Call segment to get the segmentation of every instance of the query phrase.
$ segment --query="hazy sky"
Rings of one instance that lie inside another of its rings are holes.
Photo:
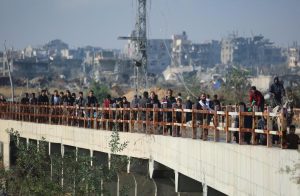
[[[0,51],[3,47],[4,40],[7,40],[7,46],[17,48],[23,48],[29,45],[38,46],[42,45],[53,39],[61,39],[67,43],[73,48],[86,45],[99,46],[105,48],[123,48],[125,41],[116,40],[118,36],[129,35],[134,27],[136,12],[136,8],[137,0],[0,0]],[[300,0],[148,0],[148,38],[170,38],[172,34],[180,33],[185,29],[191,41],[198,42],[202,42],[214,39],[219,39],[233,32],[237,32],[242,36],[250,36],[256,34],[262,34],[276,43],[277,45],[286,46],[294,41],[300,42]]]

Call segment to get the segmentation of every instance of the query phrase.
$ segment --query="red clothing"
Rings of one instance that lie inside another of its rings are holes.
[[[111,104],[111,100],[109,99],[105,99],[104,102],[104,106],[105,108],[109,108],[110,104]]]
[[[264,104],[264,98],[260,91],[256,90],[254,93],[250,93],[250,102],[252,105],[253,101],[255,101],[254,105],[259,107],[262,112],[263,112]]]

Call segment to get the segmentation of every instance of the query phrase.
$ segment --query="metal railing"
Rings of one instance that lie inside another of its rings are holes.
[[[27,105],[16,103],[0,103],[0,119],[12,120],[59,125],[74,126],[85,128],[107,130],[112,130],[116,124],[120,131],[129,132],[139,132],[149,134],[155,134],[170,135],[174,137],[189,137],[195,139],[212,140],[216,142],[222,141],[229,143],[233,142],[233,135],[240,145],[246,143],[254,145],[261,144],[271,147],[274,143],[279,147],[283,147],[284,142],[283,140],[286,129],[286,121],[284,112],[274,113],[268,107],[266,112],[257,112],[255,107],[252,112],[244,112],[244,107],[236,108],[228,105],[223,111],[218,111],[198,110],[194,105],[192,109],[184,109],[175,105],[171,108],[158,108],[156,104],[151,108],[131,107],[115,108],[111,106],[107,108],[103,107],[89,107],[67,106],[61,105],[57,106],[45,105]]]

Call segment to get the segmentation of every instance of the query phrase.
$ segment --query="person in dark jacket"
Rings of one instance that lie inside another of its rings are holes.
[[[140,100],[138,96],[139,95],[134,95],[134,96],[131,102],[131,106],[135,108],[137,108],[139,103],[139,99]]]
[[[146,91],[143,92],[143,96],[139,101],[139,107],[142,108],[150,108],[150,104],[149,93]],[[146,119],[146,111],[142,111],[140,117],[139,121],[140,120],[141,120],[145,121]],[[146,126],[146,125],[147,124],[143,123],[143,128],[145,132]]]
[[[159,109],[161,105],[159,99],[158,101],[158,97],[154,91],[151,91],[150,94],[150,99],[149,97],[150,102],[150,106],[151,108],[155,106],[153,105],[157,105],[157,106]]]
[[[273,99],[273,105],[274,107],[278,105],[282,105],[282,99],[284,95],[285,97],[285,90],[282,82],[280,82],[278,77],[277,75],[274,79],[274,82],[270,87],[269,93],[270,92]]]
[[[95,91],[91,90],[90,89],[89,94],[87,97],[87,104],[85,104],[89,107],[96,107],[98,105],[98,101],[96,97],[94,96],[94,92]],[[89,110],[87,113],[87,117],[96,117],[97,115],[97,114],[96,110]],[[88,120],[88,126],[90,129],[91,125],[91,121],[89,120]]]
[[[43,105],[48,104],[49,104],[49,99],[47,95],[46,94],[46,90],[42,90],[41,93],[38,98],[38,104],[42,105],[45,104]]]
[[[176,100],[174,96],[173,95],[173,91],[172,89],[168,89],[167,92],[167,96],[165,98],[162,102],[162,107],[167,108],[169,109],[173,107],[173,104],[177,103],[176,102]],[[163,120],[166,120],[168,122],[172,122],[172,112],[166,112],[166,119]],[[165,126],[164,134],[168,133],[169,129],[170,131],[170,135],[172,135],[172,126],[170,125],[166,125],[168,126]]]
[[[29,102],[29,94],[27,93],[23,94],[25,95],[21,100],[21,104],[28,104]]]
[[[34,105],[37,104],[38,101],[35,95],[35,93],[32,93],[31,96],[29,103]]]
[[[76,98],[75,103],[76,106],[82,107],[86,105],[86,101],[84,97],[83,96],[83,92],[80,91],[78,94],[79,96]]]
[[[90,107],[97,106],[98,102],[97,98],[94,96],[94,92],[95,91],[91,90],[90,89],[89,94],[87,97],[87,106]]]
[[[71,92],[68,90],[66,90],[66,95],[64,96],[63,103],[65,105],[72,106],[73,105],[75,101],[74,97],[72,97]]]
[[[60,97],[60,105],[63,105],[63,102],[65,98],[65,95],[63,91],[60,91],[59,95]]]
[[[290,125],[289,135],[288,133],[286,136],[286,147],[289,149],[298,149],[298,145],[300,144],[300,140],[298,135],[296,134],[295,133],[296,128],[295,125]]]
[[[176,114],[175,119],[176,123],[182,123],[182,111],[176,111]],[[182,99],[178,97],[176,101],[176,103],[175,108],[178,109],[182,109],[183,105],[182,104]],[[175,126],[176,128],[176,133],[175,133],[177,137],[181,136],[182,132],[181,134],[181,127],[179,126]]]
[[[212,109],[217,110],[215,111],[220,111],[222,109],[221,106],[220,99],[219,101],[218,96],[216,93],[213,97],[212,104]]]
[[[143,108],[147,108],[150,104],[149,94],[146,90],[144,93],[143,91],[143,96],[139,101],[139,107]]]
[[[186,105],[186,109],[192,109],[194,103],[190,100],[190,96],[188,96],[185,103]],[[186,115],[186,122],[188,122],[192,120],[192,113],[191,112],[187,112]]]

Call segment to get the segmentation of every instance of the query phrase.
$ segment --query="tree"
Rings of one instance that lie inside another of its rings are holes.
[[[116,156],[111,161],[111,167],[108,169],[108,164],[102,165],[95,164],[91,165],[91,161],[96,161],[94,157],[80,155],[75,151],[67,153],[63,156],[56,154],[48,155],[48,143],[43,137],[38,145],[29,142],[28,144],[20,142],[20,134],[12,129],[7,132],[11,135],[11,141],[16,147],[16,163],[8,171],[0,167],[0,192],[2,184],[2,190],[5,194],[14,195],[64,195],[68,194],[77,195],[100,195],[107,190],[100,184],[109,183],[113,180],[117,173],[119,173],[127,163],[128,159]],[[114,127],[109,144],[113,154],[124,150],[127,146],[127,142],[121,143],[117,127]]]
[[[250,86],[250,81],[248,80],[249,72],[249,71],[244,69],[233,67],[235,68],[230,69],[226,75],[226,80],[222,87],[223,94],[226,100],[230,103],[237,103],[241,101],[245,101],[248,96],[247,97],[248,90]]]
[[[91,85],[91,89],[93,90],[95,95],[98,100],[99,103],[102,103],[105,98],[106,98],[109,93],[109,88],[105,85],[98,82],[96,82],[94,81]]]

